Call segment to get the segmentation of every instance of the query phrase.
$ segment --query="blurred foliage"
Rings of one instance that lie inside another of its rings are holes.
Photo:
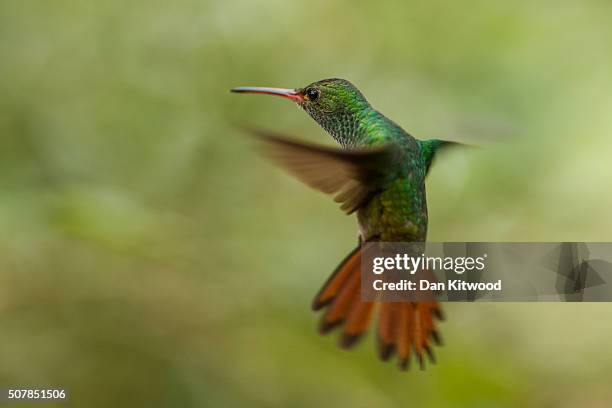
[[[150,406],[194,407],[198,406],[529,407],[610,406],[611,400],[612,353],[606,351],[612,339],[612,309],[606,304],[447,304],[448,321],[441,327],[447,344],[439,352],[439,364],[425,372],[403,372],[376,359],[370,335],[354,352],[339,351],[333,339],[316,335],[316,317],[309,309],[310,299],[337,263],[355,244],[355,220],[342,215],[330,199],[311,191],[259,158],[235,125],[256,125],[322,143],[332,142],[305,114],[281,99],[228,94],[229,87],[244,85],[295,87],[326,77],[345,77],[361,88],[373,105],[420,138],[451,138],[483,147],[441,154],[429,179],[430,239],[441,241],[611,241],[612,235],[611,155],[612,3],[605,1],[427,2],[311,1],[307,2],[200,0],[105,2],[20,0],[0,3],[0,385],[59,386],[71,390],[71,402],[57,406],[117,407]]]

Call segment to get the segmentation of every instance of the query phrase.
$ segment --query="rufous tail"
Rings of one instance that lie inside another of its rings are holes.
[[[376,309],[379,310],[377,334],[379,357],[386,362],[396,353],[400,368],[407,369],[413,354],[422,370],[425,366],[424,354],[434,363],[433,344],[441,345],[441,340],[434,319],[443,320],[443,314],[437,301],[406,302],[362,301],[361,296],[361,246],[357,246],[339,265],[324,285],[313,301],[313,310],[325,309],[319,328],[322,335],[340,327],[340,346],[346,348],[353,346],[364,334]]]

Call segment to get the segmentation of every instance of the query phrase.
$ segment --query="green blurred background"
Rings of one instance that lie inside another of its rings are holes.
[[[330,198],[311,191],[259,157],[235,125],[251,125],[282,131],[314,142],[332,142],[305,114],[281,99],[229,94],[229,87],[244,85],[298,87],[322,78],[337,76],[352,80],[376,107],[418,137],[452,139],[485,146],[481,149],[441,153],[428,180],[431,241],[612,241],[611,193],[612,121],[612,4],[607,1],[430,2],[177,0],[173,1],[19,1],[0,1],[0,386],[53,385],[71,390],[70,407],[166,406],[271,407],[297,406],[417,407],[606,407],[612,405],[612,306],[605,304],[447,304],[448,321],[441,326],[446,345],[438,351],[439,364],[426,371],[404,373],[377,360],[371,335],[354,352],[337,349],[335,337],[319,337],[309,303],[326,277],[356,242],[355,219],[344,216]]]

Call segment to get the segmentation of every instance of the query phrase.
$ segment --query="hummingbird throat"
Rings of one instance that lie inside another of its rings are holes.
[[[301,105],[303,109],[325,130],[344,148],[356,147],[362,144],[367,138],[366,127],[366,119],[373,110],[369,109],[358,111],[342,111],[328,112],[305,105]]]

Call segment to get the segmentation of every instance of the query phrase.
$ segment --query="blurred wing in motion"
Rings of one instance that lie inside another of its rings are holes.
[[[250,129],[249,131],[264,143],[267,155],[286,169],[293,175],[311,187],[328,194],[335,195],[335,201],[341,203],[341,209],[349,214],[355,211],[367,202],[372,193],[382,188],[391,175],[397,171],[399,159],[399,149],[391,144],[369,149],[357,149],[345,150],[306,143],[293,140],[271,132]]]
[[[459,146],[464,147],[473,147],[471,146],[460,143],[442,140],[434,139],[429,140],[422,140],[418,142],[421,146],[421,150],[426,164],[426,173],[428,173],[435,158],[437,153],[441,150],[445,150],[449,147],[455,147]]]

